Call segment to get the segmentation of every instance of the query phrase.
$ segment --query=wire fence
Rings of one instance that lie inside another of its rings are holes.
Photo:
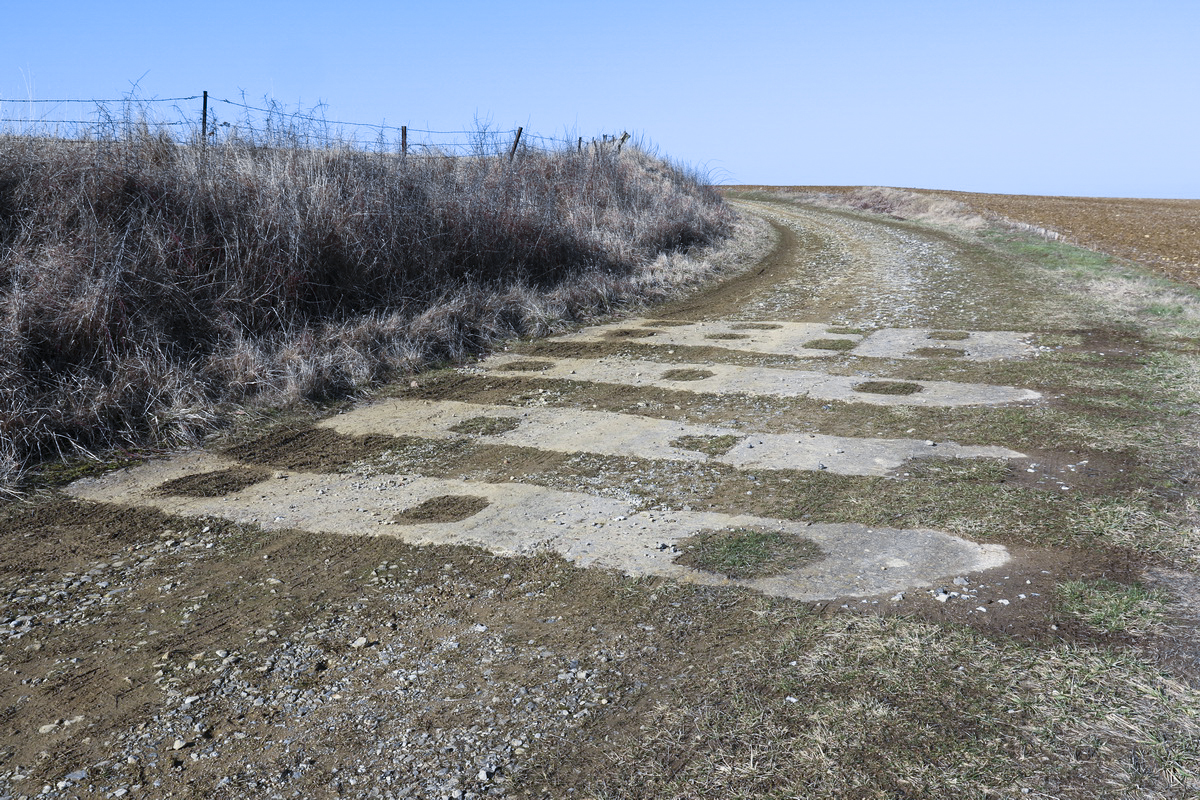
[[[629,136],[603,133],[591,138],[545,136],[526,132],[521,128],[509,130],[482,125],[473,130],[429,130],[396,125],[328,119],[322,104],[308,111],[292,110],[271,101],[259,106],[203,94],[170,98],[101,100],[0,98],[0,135],[51,138],[80,142],[124,139],[147,132],[164,134],[179,143],[213,145],[228,143],[307,149],[354,149],[377,152],[458,157],[517,153],[531,151],[557,152],[568,149],[622,144]]]

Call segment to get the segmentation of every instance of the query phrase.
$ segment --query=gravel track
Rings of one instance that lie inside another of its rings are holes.
[[[7,605],[0,662],[0,798],[143,797],[557,797],[587,778],[589,765],[560,762],[581,747],[637,735],[669,699],[715,692],[747,662],[747,651],[780,632],[769,601],[742,586],[704,586],[576,567],[544,551],[512,560],[473,547],[411,545],[390,536],[337,536],[289,528],[275,530],[215,514],[173,516],[158,509],[114,502],[93,505],[60,497],[0,509],[0,528],[8,538],[0,589]],[[654,312],[657,319],[813,322],[864,330],[1038,331],[1037,285],[993,265],[976,246],[943,234],[850,215],[771,203],[738,201],[738,206],[775,224],[781,245],[754,270]],[[820,612],[890,609],[1029,639],[1093,635],[1059,621],[1049,599],[1059,581],[1094,574],[1125,576],[1106,556],[1014,546],[1012,563],[987,573],[951,574],[930,590],[835,598]],[[196,490],[251,498],[262,481],[282,482],[300,468],[382,498],[396,488],[370,459],[431,444],[369,432],[352,437],[300,422],[228,451],[240,463]],[[588,474],[579,479],[598,497],[619,497],[633,509],[643,498],[630,488],[643,480],[690,484],[698,499],[715,500],[719,456],[692,456],[688,471],[665,459],[644,474],[634,460],[623,475]],[[541,408],[555,402],[557,389],[526,390],[523,376],[489,369],[487,363],[430,380],[431,391],[468,379],[513,387],[502,406]],[[539,460],[564,457],[523,444],[455,479],[523,482],[539,471]],[[806,368],[882,373],[923,359],[909,355],[915,335],[904,334],[901,351],[871,356],[869,371],[853,355],[813,358]],[[762,418],[684,431],[711,434],[774,427],[770,399],[733,394],[722,399]],[[625,382],[632,413],[652,415],[666,393]],[[1014,389],[997,403],[1042,403],[1035,390]],[[585,383],[575,409],[594,409],[599,389]],[[909,472],[861,477],[848,468],[846,480],[906,480]],[[913,428],[906,454],[933,437]],[[871,413],[914,413],[880,402]],[[417,395],[426,377],[394,391]],[[1015,343],[1003,356],[1035,358]],[[817,409],[830,410],[837,398],[817,397]],[[1088,462],[1072,453],[1071,470]],[[658,365],[673,362],[664,346]]]

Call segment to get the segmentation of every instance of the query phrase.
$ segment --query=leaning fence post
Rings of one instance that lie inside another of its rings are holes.
[[[510,151],[509,160],[511,162],[515,156],[521,137],[523,129],[522,127],[518,127],[515,138]]]
[[[623,132],[617,144],[617,152],[620,153],[623,145],[630,137],[630,134],[627,132]]]

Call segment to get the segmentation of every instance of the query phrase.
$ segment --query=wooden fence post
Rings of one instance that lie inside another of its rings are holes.
[[[518,127],[514,141],[510,151],[509,160],[511,163],[515,156],[521,137],[523,129],[522,127]]]
[[[402,160],[406,160],[407,152],[407,130],[406,126],[401,126],[401,131],[402,135],[401,139],[402,151]]]
[[[207,140],[207,115],[208,93],[205,89],[203,92],[202,109],[202,144],[206,146]]]
[[[617,152],[620,153],[623,145],[630,137],[630,133],[629,135],[628,132],[623,132],[617,144]]]

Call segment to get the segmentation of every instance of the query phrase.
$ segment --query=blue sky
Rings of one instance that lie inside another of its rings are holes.
[[[307,2],[45,2],[8,4],[0,53],[0,111],[9,98],[118,98],[135,87],[144,98],[200,94],[310,108],[323,101],[327,117],[441,130],[471,128],[476,119],[550,135],[629,131],[723,183],[881,185],[1009,193],[1200,198],[1200,4],[1194,0],[910,0],[852,0],[637,2],[610,0],[543,2]]]

